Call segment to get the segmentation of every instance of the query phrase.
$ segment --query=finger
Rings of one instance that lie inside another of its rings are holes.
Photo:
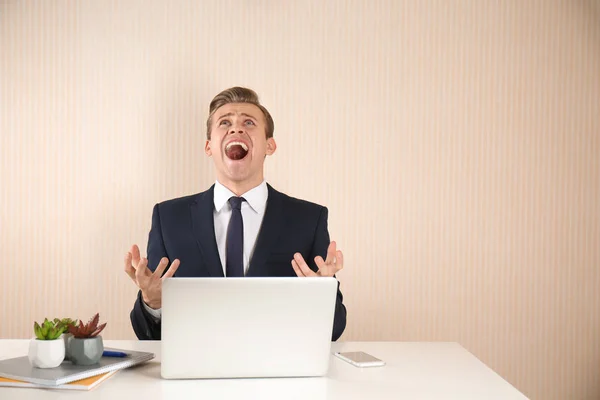
[[[315,257],[315,262],[319,269],[317,274],[321,276],[333,277],[338,271],[342,269],[343,265],[343,256],[341,251],[337,250],[334,262],[327,264],[327,262],[323,261],[322,257],[320,256]]]
[[[140,261],[140,253],[139,248],[138,246],[134,244],[131,249],[132,259],[133,266],[136,268]]]
[[[293,259],[291,262],[293,268],[298,277],[305,277],[305,276],[300,269],[296,261]]]
[[[327,251],[326,260],[326,264],[333,264],[336,252],[336,243],[337,242],[333,241],[329,244]]]
[[[124,269],[128,276],[137,284],[136,278],[135,275],[135,270],[131,264],[132,256],[131,252],[129,252],[125,255],[124,264]]]
[[[154,278],[158,279],[162,277],[164,271],[168,264],[168,258],[164,257],[160,259],[160,261],[153,274],[153,278]]]
[[[147,281],[147,277],[149,272],[150,272],[147,267],[148,260],[146,258],[142,258],[137,266],[135,274],[136,279],[140,288],[145,288]]]
[[[300,253],[296,253],[294,256],[294,260],[295,260],[299,268],[304,275],[308,277],[311,276],[316,276],[315,272],[311,270],[304,260]]]
[[[343,260],[344,262],[342,251],[338,250],[337,249],[336,256],[336,272],[341,270],[343,267]]]
[[[171,277],[174,275],[180,264],[180,260],[176,259],[175,259],[167,271],[163,276],[162,278],[163,280]]]
[[[314,260],[318,268],[317,275],[325,277],[332,276],[333,276],[334,272],[332,271],[333,267],[331,267],[335,264],[327,264],[323,259],[321,256],[317,256]]]
[[[326,263],[321,256],[316,256],[314,259],[315,263],[317,266],[319,270],[321,270],[327,268],[327,264]]]

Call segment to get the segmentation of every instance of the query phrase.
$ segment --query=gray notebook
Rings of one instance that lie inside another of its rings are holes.
[[[42,385],[56,386],[64,384],[109,372],[134,366],[150,360],[156,356],[153,353],[118,349],[112,349],[106,348],[105,351],[115,351],[127,353],[127,357],[102,357],[98,363],[88,366],[81,366],[73,364],[69,361],[65,361],[59,366],[55,368],[36,368],[31,365],[27,356],[8,359],[0,360],[0,377],[34,383]]]

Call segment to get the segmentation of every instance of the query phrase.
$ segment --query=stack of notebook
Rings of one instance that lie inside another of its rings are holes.
[[[156,356],[152,353],[137,351],[113,349],[105,349],[106,351],[126,353],[124,357],[102,357],[98,363],[90,366],[75,365],[68,361],[64,361],[59,367],[43,369],[33,367],[26,356],[0,360],[0,386],[25,387],[60,389],[91,390],[120,370],[140,364],[150,360]]]

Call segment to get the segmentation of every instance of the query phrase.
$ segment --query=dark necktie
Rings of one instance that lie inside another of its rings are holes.
[[[243,222],[241,212],[241,204],[245,199],[241,197],[231,197],[229,200],[232,210],[232,212],[227,231],[226,248],[226,277],[244,277],[243,264]]]

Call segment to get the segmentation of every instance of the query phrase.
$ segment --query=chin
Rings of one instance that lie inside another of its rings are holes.
[[[238,165],[231,166],[227,166],[225,174],[228,178],[234,181],[242,181],[248,179],[252,175],[248,166]]]
[[[241,160],[237,161],[227,158],[227,156],[223,155],[223,167],[222,172],[224,176],[228,179],[232,181],[238,182],[242,182],[251,179],[257,175],[258,169],[256,165],[253,165],[253,159],[252,154],[249,154]]]
[[[231,181],[241,182],[246,180],[249,178],[250,174],[246,173],[240,173],[233,171],[228,171],[227,176]]]

